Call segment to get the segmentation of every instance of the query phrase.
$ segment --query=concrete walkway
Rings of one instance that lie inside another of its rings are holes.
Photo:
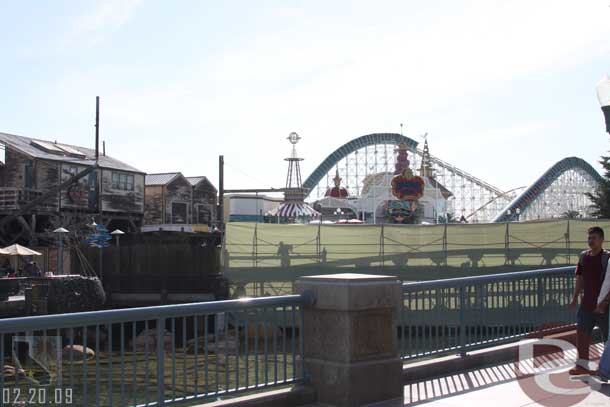
[[[588,406],[610,406],[610,384],[604,384],[592,378],[587,377],[577,378],[569,378],[568,371],[573,365],[567,358],[575,359],[575,351],[567,351],[565,360],[561,352],[549,355],[472,370],[449,376],[438,377],[430,380],[409,383],[404,387],[405,406],[471,407],[475,406],[498,407],[542,406],[553,407]],[[598,361],[603,350],[602,343],[591,346],[591,360]]]

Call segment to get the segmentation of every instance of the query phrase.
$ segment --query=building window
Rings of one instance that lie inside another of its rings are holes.
[[[134,176],[129,174],[114,172],[112,174],[112,189],[130,191],[134,191]]]
[[[210,213],[208,209],[203,205],[197,205],[197,223],[202,224],[209,224],[210,222]]]
[[[25,188],[34,188],[35,186],[35,177],[34,162],[30,160],[28,160],[25,165]]]
[[[188,204],[184,203],[173,202],[172,205],[172,223],[175,224],[186,224],[187,222],[187,205]]]

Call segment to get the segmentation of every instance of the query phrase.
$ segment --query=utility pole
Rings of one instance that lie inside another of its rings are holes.
[[[98,163],[99,159],[99,100],[99,96],[96,96],[96,107],[95,128],[95,152],[96,164]]]
[[[96,96],[96,104],[95,127],[95,154],[96,166],[99,170],[98,164],[99,166],[99,100],[100,100],[99,96]],[[95,186],[96,198],[98,213],[100,216],[99,222],[102,223],[101,217],[102,209],[101,189],[100,187],[101,181],[100,177],[101,171],[95,170]],[[102,250],[101,245],[98,250],[98,271],[99,269],[98,276],[102,283],[104,288],[103,275],[103,263]]]
[[[224,156],[220,154],[219,159],[219,194],[218,219],[218,223],[217,227],[224,231]]]
[[[96,166],[100,165],[99,164],[99,130],[100,122],[100,97],[96,95],[96,105],[95,128],[95,154]],[[101,171],[98,166],[98,170],[95,171],[95,186],[96,200],[98,213],[100,217],[99,221],[101,222],[102,205],[101,188]]]

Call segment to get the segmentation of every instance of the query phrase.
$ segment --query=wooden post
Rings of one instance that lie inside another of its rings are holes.
[[[24,290],[25,304],[25,315],[32,315],[33,308],[32,305],[32,288],[27,286]]]
[[[219,159],[219,192],[218,215],[218,223],[217,227],[219,227],[224,233],[224,156],[220,154]]]
[[[509,223],[507,220],[506,224],[505,237],[505,264],[509,264],[511,262],[510,249],[510,244]]]

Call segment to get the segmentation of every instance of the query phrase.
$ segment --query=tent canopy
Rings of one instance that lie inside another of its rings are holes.
[[[8,255],[13,256],[41,256],[42,254],[38,252],[25,247],[18,244],[13,244],[13,245],[0,249],[0,254]]]
[[[305,203],[299,202],[283,202],[276,208],[268,212],[268,215],[272,216],[287,217],[315,217],[321,214],[312,208],[312,207]]]

